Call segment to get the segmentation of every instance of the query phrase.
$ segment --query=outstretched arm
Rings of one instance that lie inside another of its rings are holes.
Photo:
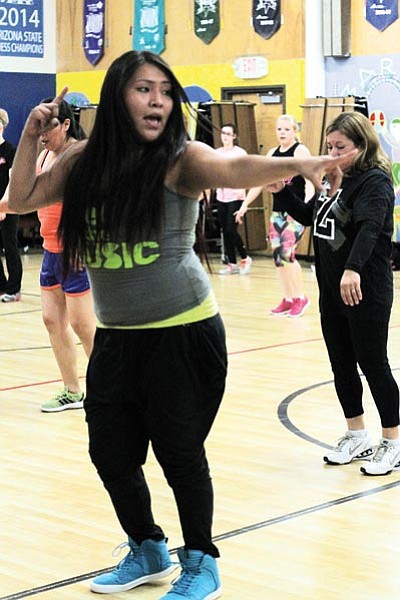
[[[243,222],[243,218],[248,209],[249,206],[259,195],[262,192],[263,186],[260,186],[249,189],[241,207],[235,214],[235,218],[236,222],[240,224]]]
[[[7,190],[0,202],[0,222],[2,219],[3,221],[6,216],[6,214],[12,214],[16,212],[14,211],[9,208],[9,204],[8,199],[6,196]]]
[[[202,189],[223,187],[240,188],[251,188],[261,186],[281,180],[300,173],[305,179],[309,179],[318,190],[322,188],[321,183],[324,172],[330,180],[331,186],[335,190],[341,182],[342,175],[341,166],[346,167],[353,161],[358,151],[355,150],[339,157],[323,156],[314,157],[310,156],[284,158],[280,157],[265,157],[257,155],[249,155],[227,158],[202,142],[189,142],[187,149],[180,165],[180,170],[177,183],[181,190],[195,197]]]
[[[306,203],[303,198],[298,197],[290,186],[286,186],[283,184],[276,184],[276,188],[272,190],[275,194],[284,210],[288,212],[296,221],[306,226],[313,224],[313,212],[315,201],[319,194],[318,193]]]
[[[74,144],[62,155],[58,158],[51,169],[38,175],[36,169],[37,146],[40,135],[44,132],[57,126],[59,122],[57,118],[59,106],[69,88],[64,88],[60,94],[50,103],[41,103],[32,110],[26,122],[15,156],[11,173],[9,188],[9,208],[18,213],[26,213],[31,212],[41,207],[62,200],[65,182],[73,163],[72,157],[77,155],[77,151],[82,148],[81,142]]]
[[[0,222],[4,220],[6,217],[7,212],[9,211],[8,202],[8,201],[3,198],[0,202]]]

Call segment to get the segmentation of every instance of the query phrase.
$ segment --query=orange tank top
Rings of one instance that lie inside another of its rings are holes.
[[[52,253],[59,253],[63,251],[57,234],[58,226],[60,221],[62,209],[62,202],[59,202],[52,205],[39,209],[37,212],[40,223],[40,234],[43,239],[43,248]],[[37,167],[37,174],[41,173],[43,169],[43,165],[49,152],[45,150],[38,156]]]

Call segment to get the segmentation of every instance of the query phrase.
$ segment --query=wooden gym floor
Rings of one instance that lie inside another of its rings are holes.
[[[230,369],[224,402],[206,446],[215,485],[215,539],[221,551],[220,568],[224,589],[223,600],[380,600],[398,597],[400,586],[400,471],[379,479],[360,475],[358,463],[340,467],[325,467],[321,458],[326,448],[345,431],[344,422],[334,391],[331,373],[319,326],[316,281],[309,264],[303,263],[304,286],[313,304],[301,319],[271,318],[267,310],[278,303],[281,295],[271,259],[258,255],[249,276],[222,277],[217,274],[210,276],[227,329]],[[88,579],[119,561],[110,554],[124,538],[109,501],[87,455],[87,437],[83,410],[43,415],[38,406],[60,388],[60,379],[41,317],[38,277],[41,255],[23,255],[24,271],[22,302],[0,305],[0,486],[0,600],[88,600],[94,597],[88,587]],[[173,552],[182,543],[173,498],[152,455],[145,469],[152,492],[155,516],[169,537],[169,547]],[[390,328],[389,354],[394,374],[400,385],[400,273],[395,273],[396,296]],[[165,585],[149,585],[108,597],[121,599],[156,600],[169,588]],[[365,389],[366,420],[376,442],[379,437],[379,420],[369,392]],[[84,383],[86,360],[79,345],[80,372]],[[221,267],[215,258],[216,271]]]

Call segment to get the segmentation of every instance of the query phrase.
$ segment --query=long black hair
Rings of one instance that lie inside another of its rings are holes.
[[[86,137],[85,133],[83,129],[75,117],[72,106],[66,101],[64,100],[59,104],[58,111],[58,121],[63,124],[68,118],[70,122],[69,128],[66,131],[66,139],[73,138],[77,140],[85,139]],[[52,102],[54,97],[45,98],[40,102],[45,103]]]
[[[67,180],[64,196],[64,204],[59,229],[64,255],[64,267],[77,266],[85,259],[87,251],[102,242],[115,241],[121,238],[125,241],[141,240],[151,231],[159,231],[162,215],[163,186],[167,172],[183,152],[187,142],[187,134],[183,117],[181,101],[189,103],[185,92],[168,65],[159,55],[149,52],[128,51],[114,61],[108,70],[102,88],[93,128],[86,146],[77,160]],[[125,91],[127,83],[139,67],[145,64],[151,64],[164,72],[170,81],[173,107],[164,131],[157,141],[149,143],[143,142],[136,130],[125,103]]]

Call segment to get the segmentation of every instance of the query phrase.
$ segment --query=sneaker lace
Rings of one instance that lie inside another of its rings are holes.
[[[197,567],[191,567],[189,571],[185,565],[182,566],[182,571],[179,577],[178,577],[172,581],[173,589],[173,594],[179,594],[185,597],[189,591],[192,584],[196,577],[201,574],[201,570],[199,566]]]
[[[337,441],[337,444],[334,449],[336,451],[341,451],[345,445],[347,445],[352,439],[352,437],[346,434]]]
[[[389,450],[390,447],[388,443],[384,441],[382,441],[378,446],[372,459],[373,462],[378,462],[382,461],[384,457]]]
[[[57,393],[55,395],[53,398],[54,403],[55,402],[60,402],[64,401],[69,403],[77,401],[81,396],[82,395],[78,392],[75,393],[70,391],[67,387],[65,387]]]
[[[127,555],[118,563],[116,569],[120,571],[130,567],[132,563],[136,562],[140,565],[139,557],[139,553],[134,551],[128,542],[122,542],[117,546],[113,549],[112,554],[113,557],[118,557],[123,549],[128,547],[129,551]]]
[[[125,541],[121,543],[114,548],[112,552],[112,556],[115,558],[119,556],[123,548],[129,547],[130,549],[129,543]]]
[[[273,310],[278,311],[282,310],[287,309],[288,305],[290,304],[289,308],[294,304],[292,303],[291,305],[289,302],[288,303],[284,297],[280,303],[280,304]]]
[[[53,402],[57,403],[63,400],[69,399],[67,397],[65,388],[61,389],[63,390],[60,390],[53,396],[52,401]]]

